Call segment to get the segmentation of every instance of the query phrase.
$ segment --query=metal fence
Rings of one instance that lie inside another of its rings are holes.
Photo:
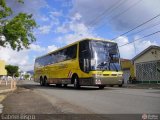
[[[147,82],[148,83],[154,83],[158,82],[156,83],[160,82],[160,61],[155,61],[153,62],[139,63],[136,64],[136,76],[137,80],[142,82],[143,83]]]
[[[16,87],[17,81],[15,80],[0,80],[0,90],[12,89],[16,89]]]

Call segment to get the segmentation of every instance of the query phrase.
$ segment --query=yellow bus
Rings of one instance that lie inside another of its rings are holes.
[[[36,58],[34,68],[34,80],[35,82],[39,82],[41,86],[43,86],[51,84],[55,84],[58,86],[66,86],[69,84],[73,84],[75,88],[79,88],[81,86],[97,86],[101,89],[102,89],[107,85],[113,86],[114,85],[119,85],[120,88],[123,84],[123,80],[122,73],[120,65],[120,56],[117,44],[116,42],[99,39],[91,38],[86,38],[69,45],[49,53],[40,57]]]

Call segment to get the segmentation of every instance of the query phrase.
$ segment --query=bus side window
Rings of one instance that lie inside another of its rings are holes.
[[[72,46],[71,46],[66,49],[66,58],[67,60],[76,58],[77,48],[77,44]]]

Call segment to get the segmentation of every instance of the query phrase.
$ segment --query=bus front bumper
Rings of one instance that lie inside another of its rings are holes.
[[[94,86],[105,85],[119,85],[123,84],[123,78],[121,77],[94,77],[90,78],[84,78],[80,79],[80,85]]]
[[[94,85],[119,85],[123,84],[123,78],[121,77],[96,77],[98,78],[93,78]]]

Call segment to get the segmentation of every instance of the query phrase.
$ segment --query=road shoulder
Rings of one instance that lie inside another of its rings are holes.
[[[60,110],[55,107],[43,97],[33,92],[32,90],[19,87],[18,89],[11,94],[10,93],[2,103],[4,107],[3,110],[3,114],[38,114],[52,114],[63,113]]]

